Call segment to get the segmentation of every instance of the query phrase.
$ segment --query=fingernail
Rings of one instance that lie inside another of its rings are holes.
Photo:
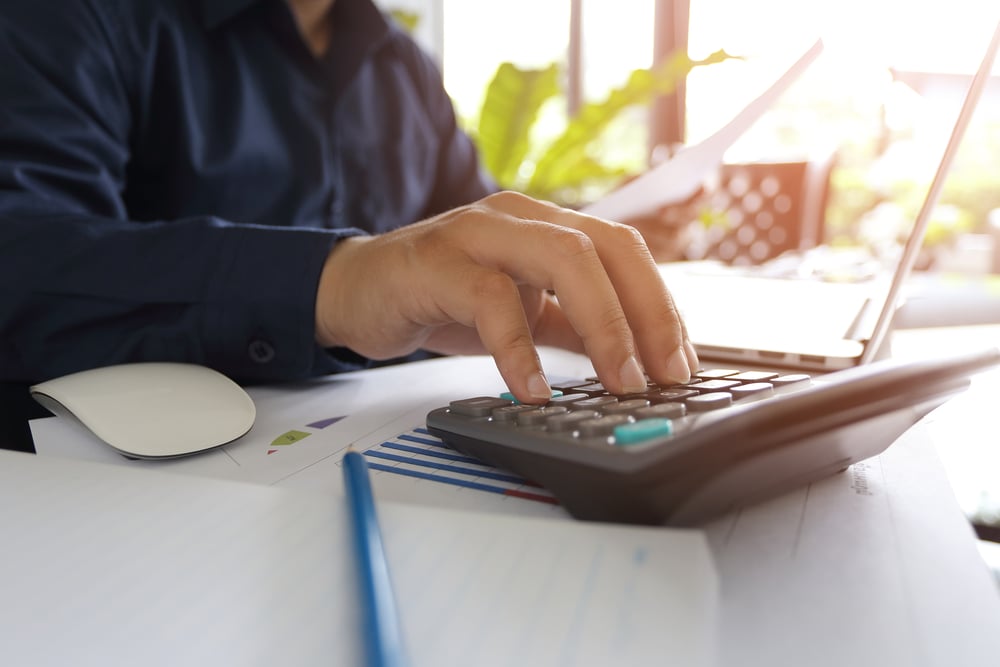
[[[688,360],[683,347],[678,347],[671,356],[667,364],[666,373],[667,377],[672,381],[679,383],[685,383],[689,381],[691,377],[691,372],[688,364]]]
[[[530,396],[535,399],[548,400],[552,397],[552,391],[546,379],[542,373],[538,372],[529,377],[527,384],[527,389]]]
[[[637,393],[645,391],[647,384],[645,376],[635,357],[631,355],[626,361],[621,368],[619,376],[624,393]]]
[[[692,374],[696,373],[700,368],[700,361],[697,352],[695,348],[689,339],[684,340],[684,348],[688,363],[689,369]]]

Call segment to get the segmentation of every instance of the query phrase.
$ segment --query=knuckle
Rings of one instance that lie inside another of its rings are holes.
[[[512,278],[505,274],[497,272],[482,272],[472,280],[471,288],[472,294],[477,303],[489,307],[493,304],[502,303],[517,297],[518,293]]]
[[[503,208],[523,202],[529,199],[526,195],[514,191],[504,190],[489,195],[482,200],[483,203],[488,203],[499,208]]]
[[[563,227],[552,227],[550,231],[552,249],[560,257],[570,260],[578,260],[582,258],[596,258],[596,250],[593,240],[586,234],[580,231]]]
[[[610,239],[615,243],[625,247],[645,248],[646,244],[645,240],[640,230],[634,226],[620,223],[610,222],[608,224],[607,233]]]

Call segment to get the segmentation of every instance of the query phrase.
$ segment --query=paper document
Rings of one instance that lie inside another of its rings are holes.
[[[362,611],[355,576],[346,502],[343,497],[0,451],[0,527],[6,547],[0,559],[0,654],[8,665],[214,665],[362,665]],[[409,656],[414,667],[552,665],[656,664],[669,655],[672,663],[708,667],[713,661],[717,583],[706,540],[702,532],[527,519],[391,504],[378,500],[380,520]]]
[[[976,542],[934,451],[935,436],[945,445],[962,434],[969,415],[955,412],[957,404],[946,404],[919,423],[881,455],[853,466],[846,472],[722,518],[704,528],[720,575],[721,656],[723,665],[872,665],[994,665],[1000,652],[1000,596],[976,549]],[[540,519],[555,532],[568,520],[563,507],[524,497],[545,495],[545,490],[489,477],[499,471],[467,462],[427,472],[434,463],[430,439],[419,431],[427,412],[454,399],[503,392],[502,383],[490,357],[442,359],[352,374],[313,383],[251,388],[259,420],[249,435],[211,457],[197,456],[175,462],[138,462],[125,460],[77,426],[55,417],[31,422],[40,457],[107,458],[142,474],[147,467],[206,477],[230,477],[336,497],[340,487],[339,459],[350,444],[370,457],[373,485],[379,499],[446,508],[474,509],[490,513],[489,521],[475,514],[482,525],[507,517]],[[593,372],[586,358],[544,348],[540,355],[549,378],[585,376]],[[482,546],[484,559],[503,546],[488,569],[510,573],[509,545]],[[526,620],[516,615],[513,630],[481,624],[492,632],[519,632]],[[982,405],[995,405],[995,385],[987,389]],[[461,561],[448,561],[451,569],[464,567]],[[468,572],[469,582],[485,575]],[[23,499],[9,507],[26,507]],[[977,417],[990,414],[979,407]]]
[[[880,667],[887,665],[970,667],[992,667],[1000,654],[1000,592],[978,552],[972,529],[960,510],[934,446],[948,446],[950,437],[941,439],[946,415],[954,428],[970,415],[955,415],[947,403],[913,427],[880,456],[855,464],[848,471],[775,499],[729,515],[706,527],[722,583],[722,642],[720,664],[759,667],[786,665]]]
[[[393,447],[399,455],[398,438],[423,425],[428,412],[455,399],[483,393],[498,394],[506,389],[492,359],[485,356],[444,358],[344,374],[304,382],[246,388],[257,408],[257,419],[249,434],[226,446],[191,457],[162,461],[130,460],[119,454],[74,420],[55,418],[36,419],[30,423],[37,454],[95,461],[129,467],[314,490],[319,492],[342,491],[338,463],[348,447],[378,455]],[[430,482],[425,479],[376,472],[372,482],[381,498],[451,508],[461,508],[544,517],[566,518],[567,514],[559,505],[539,503],[523,497],[538,490],[508,483],[513,492],[501,495]],[[545,347],[540,352],[550,381],[561,377],[586,377],[594,373],[591,364],[583,356]],[[453,472],[440,472],[441,476],[457,477]],[[411,450],[420,443],[410,443]]]
[[[727,124],[699,144],[686,147],[666,161],[654,167],[641,176],[617,189],[598,201],[584,208],[583,212],[606,219],[623,220],[652,213],[661,207],[685,201],[694,195],[712,172],[718,169],[728,148],[756,122],[817,58],[823,49],[822,41],[818,40],[774,83]]]

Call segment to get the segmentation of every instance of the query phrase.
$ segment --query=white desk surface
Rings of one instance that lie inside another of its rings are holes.
[[[952,414],[943,410],[914,427],[882,455],[853,466],[850,471],[719,520],[705,528],[721,580],[719,648],[724,665],[994,665],[1000,663],[1000,595],[977,550],[976,539],[959,506],[937,453]],[[252,393],[257,400],[261,442],[248,440],[238,446],[245,451],[266,447],[272,436],[295,424],[330,416],[330,405],[337,405],[354,415],[308,437],[314,460],[292,460],[310,450],[304,447],[271,462],[291,466],[278,476],[247,465],[242,470],[260,483],[310,489],[327,488],[346,443],[364,449],[418,425],[425,412],[454,398],[503,389],[489,359],[471,358],[434,361],[425,376],[418,366],[341,377],[329,382],[283,388],[262,388]],[[376,493],[389,500],[466,507],[488,512],[532,514],[565,521],[561,509],[469,492],[458,493],[384,474],[375,476]],[[54,419],[32,424],[41,456],[52,442],[74,440],[72,455],[85,459],[105,455],[103,449],[87,450],[83,437]],[[918,355],[928,345],[958,345],[946,331],[901,334],[896,342],[897,356]],[[582,358],[546,349],[542,356],[550,375],[578,376],[588,366]],[[177,462],[173,471],[233,478],[232,467],[217,467],[206,457],[200,470],[184,470],[191,463]],[[385,396],[384,386],[408,386],[413,393]],[[990,332],[973,332],[989,341]]]

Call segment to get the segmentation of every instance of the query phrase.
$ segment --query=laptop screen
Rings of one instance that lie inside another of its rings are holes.
[[[885,303],[862,358],[862,364],[871,361],[887,335],[900,298],[902,287],[912,270],[925,237],[930,218],[939,199],[946,178],[988,79],[1000,42],[1000,22],[998,22],[983,59],[972,81],[939,165],[906,243],[887,295]]]

